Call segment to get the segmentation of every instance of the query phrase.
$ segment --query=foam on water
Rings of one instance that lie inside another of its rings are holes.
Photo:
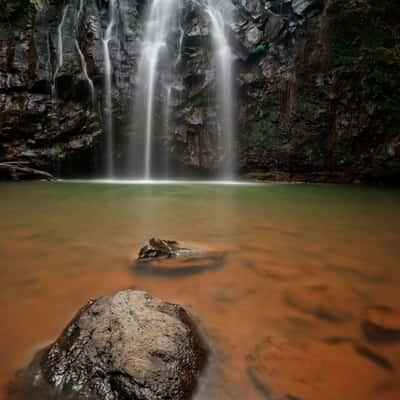
[[[129,179],[123,180],[125,179],[60,179],[56,182],[69,183],[77,183],[100,184],[129,185],[221,185],[226,186],[230,185],[237,186],[241,186],[260,185],[261,183],[246,181],[222,180],[163,180],[143,179],[139,179],[133,180]]]

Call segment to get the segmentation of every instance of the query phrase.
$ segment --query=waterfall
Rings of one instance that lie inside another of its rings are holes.
[[[169,128],[170,124],[170,117],[172,94],[172,85],[169,84],[166,88],[165,102],[164,105],[164,116],[165,138],[168,139]]]
[[[183,88],[183,77],[180,73],[184,38],[184,32],[182,21],[184,3],[180,0],[151,0],[144,19],[144,28],[135,80],[135,95],[133,105],[133,125],[129,155],[130,177],[133,173],[147,180],[155,177],[160,167],[164,166],[163,176],[167,176],[168,160],[164,163],[160,151],[156,145],[156,139],[164,139],[167,144],[171,121],[171,110],[174,103],[174,98]],[[215,135],[219,136],[220,161],[221,167],[219,176],[224,179],[233,179],[235,174],[234,78],[233,63],[234,59],[227,32],[227,23],[232,21],[232,6],[231,0],[191,0],[197,5],[209,22],[216,73],[216,95],[218,126]]]
[[[182,53],[184,34],[184,30],[182,26],[182,22],[180,16],[181,10],[180,8],[178,17],[179,21],[179,25],[177,31],[177,51],[175,55],[175,61],[170,66],[166,66],[164,73],[164,81],[165,92],[163,108],[164,146],[168,147],[170,129],[171,127],[171,114],[174,98],[176,91],[182,90],[182,85],[181,78],[178,74],[178,69],[182,60]],[[164,169],[162,175],[164,177],[169,177],[169,167],[168,152],[166,153],[164,163]]]
[[[205,11],[209,17],[211,25],[211,32],[215,56],[217,77],[217,105],[219,109],[218,117],[221,130],[223,146],[222,166],[220,173],[221,178],[228,179],[234,178],[235,174],[235,134],[234,111],[234,94],[233,65],[234,57],[226,34],[225,19],[231,18],[229,9],[230,3],[223,0],[208,0]]]
[[[83,75],[88,84],[90,91],[92,105],[96,104],[95,103],[95,90],[93,82],[88,73],[86,60],[79,44],[79,30],[81,17],[83,9],[83,0],[79,0],[79,4],[78,11],[76,17],[76,21],[75,26],[76,32],[75,47],[77,51],[80,58],[81,66]]]
[[[114,153],[113,134],[113,124],[112,101],[112,64],[111,62],[109,45],[113,38],[113,34],[115,25],[115,4],[116,0],[109,0],[109,21],[103,41],[104,57],[104,61],[105,67],[104,71],[105,91],[105,114],[106,124],[105,151],[106,171],[107,177],[112,177],[114,174],[113,151]]]
[[[91,98],[91,102],[93,106],[95,103],[95,90],[94,85],[92,80],[89,76],[88,74],[86,61],[79,44],[78,40],[75,40],[75,46],[80,58],[82,70],[83,75],[89,86]]]
[[[150,179],[152,175],[152,147],[154,136],[154,131],[156,112],[156,100],[158,81],[165,75],[170,75],[170,70],[169,59],[171,55],[171,51],[168,45],[169,36],[175,28],[177,13],[179,9],[180,0],[153,0],[150,5],[145,23],[145,29],[141,49],[136,80],[136,90],[134,106],[134,110],[135,132],[144,132],[144,155],[143,178]]]
[[[57,63],[55,71],[53,77],[53,82],[52,89],[54,99],[57,95],[56,88],[56,79],[64,61],[63,36],[63,30],[66,17],[69,8],[68,4],[63,10],[62,17],[57,29]]]
[[[178,48],[178,52],[175,65],[175,68],[178,68],[180,63],[181,63],[182,57],[182,49],[183,45],[184,33],[185,33],[183,28],[180,24],[179,31]],[[180,23],[181,25],[181,22]]]

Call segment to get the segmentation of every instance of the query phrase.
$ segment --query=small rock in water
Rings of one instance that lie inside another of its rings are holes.
[[[206,360],[206,348],[189,315],[182,306],[164,302],[145,292],[129,290],[124,290],[112,296],[106,296],[90,302],[80,310],[61,335],[53,344],[38,353],[28,367],[20,372],[10,388],[10,399],[69,399],[121,400],[126,399],[159,400],[169,399],[184,400],[189,398],[195,389],[197,377]]]
[[[140,251],[137,259],[135,263],[135,272],[145,275],[184,276],[204,272],[210,270],[217,269],[223,266],[225,261],[225,254],[216,252],[207,253],[198,249],[191,249],[180,246],[179,242],[175,241],[152,238]]]
[[[183,254],[187,255],[192,253],[191,249],[181,248],[177,241],[158,239],[160,238],[151,238],[147,244],[141,248],[139,253],[138,260],[143,261],[149,261],[159,259],[172,258]]]
[[[370,343],[380,344],[400,343],[400,313],[393,310],[390,307],[382,305],[378,305],[369,308],[363,321],[362,322],[362,329],[365,336]]]

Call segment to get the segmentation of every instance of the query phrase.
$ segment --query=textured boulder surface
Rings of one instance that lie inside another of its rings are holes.
[[[198,374],[205,363],[206,355],[205,347],[188,314],[181,306],[163,302],[142,291],[124,290],[112,296],[106,296],[90,302],[82,308],[57,340],[47,348],[39,352],[27,369],[21,372],[12,386],[11,398],[24,399],[90,399],[119,400],[125,399],[138,400],[187,399],[194,391]]]
[[[399,90],[400,73],[394,39],[399,11],[386,0],[382,6],[371,0],[352,2],[341,0],[232,0],[234,20],[226,21],[235,57],[238,170],[243,173],[261,171],[266,179],[292,179],[322,181],[396,181],[400,175]],[[104,130],[104,61],[103,40],[109,17],[109,1],[51,0],[22,26],[0,26],[0,161],[28,161],[32,167],[65,176],[90,174],[102,165]],[[198,2],[184,0],[182,18],[183,37],[178,80],[174,83],[170,131],[160,125],[153,142],[160,160],[168,153],[171,172],[210,174],[217,170],[221,159],[217,118],[218,109],[212,100],[217,83],[210,38],[210,23]],[[114,39],[110,43],[113,78],[112,90],[115,143],[116,170],[120,171],[127,161],[127,144],[132,133],[130,117],[135,90],[135,77],[143,28],[142,18],[148,1],[116,1],[117,20]],[[95,87],[96,102],[92,105],[87,81],[83,72],[82,60]],[[59,26],[63,18],[63,64],[58,68]],[[160,94],[158,107],[167,100]],[[171,42],[180,33],[172,32]]]

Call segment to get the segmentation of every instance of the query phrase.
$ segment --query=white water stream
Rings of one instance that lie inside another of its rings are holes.
[[[55,71],[53,77],[53,81],[52,88],[53,98],[57,98],[56,81],[57,77],[60,70],[64,62],[64,58],[63,35],[63,30],[66,18],[67,13],[69,9],[69,5],[67,5],[63,10],[62,17],[60,22],[57,28],[57,63]]]
[[[79,44],[79,27],[81,19],[83,8],[83,1],[85,0],[80,0],[79,2],[79,6],[76,19],[76,33],[75,46],[77,51],[80,58],[82,71],[84,77],[88,84],[90,90],[91,102],[93,106],[95,102],[95,90],[93,82],[88,73],[86,60],[81,48]]]
[[[112,102],[112,64],[110,56],[110,49],[109,47],[110,43],[113,39],[114,29],[116,22],[115,10],[116,4],[116,0],[109,0],[109,21],[103,41],[104,57],[105,69],[104,67],[105,97],[105,116],[106,122],[105,153],[106,176],[111,178],[114,174],[114,164],[113,160],[114,146],[114,138]]]
[[[225,21],[230,17],[230,4],[225,1],[209,0],[205,8],[210,20],[217,75],[217,94],[216,92],[219,125],[221,130],[223,152],[220,173],[220,177],[224,179],[233,179],[235,175],[235,134],[234,111],[234,92],[233,65],[234,57],[227,37]]]
[[[175,27],[180,3],[179,0],[153,0],[150,5],[146,18],[144,36],[143,35],[138,69],[136,79],[136,88],[134,117],[136,124],[136,128],[144,133],[144,162],[143,175],[144,179],[150,179],[152,172],[152,148],[154,137],[155,118],[157,87],[160,77],[164,71],[170,71],[169,61],[171,56],[171,50],[168,46],[168,40],[169,36]]]

